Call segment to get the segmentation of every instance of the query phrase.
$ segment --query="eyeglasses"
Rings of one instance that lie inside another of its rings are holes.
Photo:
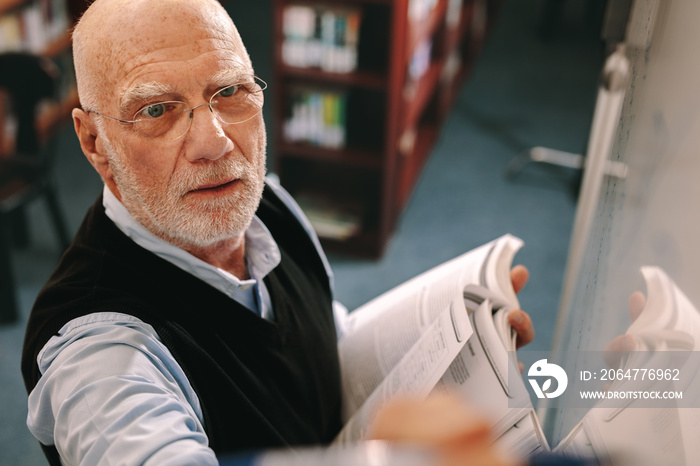
[[[159,141],[169,141],[181,138],[188,132],[192,122],[194,110],[200,107],[208,106],[211,112],[224,124],[236,124],[245,122],[251,119],[261,111],[263,104],[263,92],[267,87],[267,83],[255,76],[253,81],[235,84],[222,88],[212,95],[209,102],[188,108],[185,102],[177,101],[167,101],[152,103],[142,107],[137,111],[131,120],[125,120],[106,115],[94,110],[87,111],[126,124],[132,124],[138,135],[144,138]]]

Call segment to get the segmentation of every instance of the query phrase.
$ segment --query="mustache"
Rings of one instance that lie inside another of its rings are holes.
[[[204,185],[237,179],[244,180],[250,176],[250,168],[248,163],[239,160],[223,159],[212,164],[208,164],[201,168],[194,169],[190,167],[173,177],[169,187],[169,191],[174,194],[181,196]]]

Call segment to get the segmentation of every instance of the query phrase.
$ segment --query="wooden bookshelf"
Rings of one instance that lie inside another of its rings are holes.
[[[297,143],[282,142],[280,150],[286,153],[302,159],[307,159],[322,162],[332,162],[342,164],[349,164],[354,166],[363,167],[370,169],[381,169],[382,155],[380,151],[341,149],[337,150]]]
[[[407,25],[409,33],[407,38],[408,42],[404,51],[405,59],[409,60],[412,54],[420,42],[427,38],[433,38],[437,33],[439,28],[444,24],[447,7],[447,1],[440,1],[431,9],[429,16],[413,21],[408,21]]]
[[[348,73],[341,73],[325,72],[311,68],[299,68],[282,64],[281,73],[292,78],[302,79],[307,81],[314,81],[335,83],[348,86],[380,90],[385,90],[388,85],[387,78],[384,74],[370,71],[363,71]]]
[[[315,196],[327,203],[337,203],[339,214],[348,205],[359,220],[359,228],[352,236],[340,238],[319,236],[328,251],[375,258],[381,256],[407,203],[463,82],[467,79],[500,6],[501,0],[436,0],[433,5],[411,3],[418,0],[345,0],[334,2],[319,0],[274,0],[274,50],[275,74],[272,81],[275,91],[274,110],[275,170],[292,195]],[[316,36],[324,13],[331,7],[350,8],[361,13],[356,67],[346,73],[328,72],[317,66],[290,66],[286,41],[299,40],[297,36],[290,36],[289,24],[284,21],[287,7],[300,5],[316,9]],[[330,149],[303,142],[287,140],[286,125],[294,116],[294,102],[290,102],[293,89],[301,83],[309,87],[342,89],[348,95],[345,119],[347,133],[343,148]],[[423,9],[411,19],[409,12],[417,6]]]

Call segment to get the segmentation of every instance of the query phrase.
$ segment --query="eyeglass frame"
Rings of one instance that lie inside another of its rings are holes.
[[[236,83],[225,86],[215,92],[211,97],[207,103],[203,103],[190,108],[186,108],[181,111],[183,115],[189,113],[189,123],[186,130],[181,135],[171,139],[167,139],[164,141],[174,141],[184,137],[188,133],[192,123],[194,111],[198,108],[205,106],[209,107],[210,112],[216,116],[217,120],[227,125],[231,125],[240,124],[248,121],[256,116],[262,110],[262,106],[249,117],[244,120],[233,123],[225,122],[219,114],[212,106],[216,103],[213,101],[214,97],[224,90],[234,86],[245,84],[243,83]],[[93,113],[121,123],[130,124],[138,123],[144,121],[136,119],[132,120],[126,120],[107,115],[96,110],[91,110],[87,109],[85,113]],[[171,100],[169,101],[158,101],[142,106],[135,112],[134,117],[145,109],[153,105],[173,103],[182,104],[187,104],[182,101]],[[252,82],[257,84],[262,83],[259,90],[255,92],[261,94],[266,90],[268,86],[266,82],[254,74]]]

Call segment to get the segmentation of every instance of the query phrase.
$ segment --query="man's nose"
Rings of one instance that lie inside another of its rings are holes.
[[[189,120],[189,128],[186,136],[186,157],[192,162],[203,159],[215,160],[225,155],[234,149],[233,141],[226,134],[222,128],[227,125],[219,119],[208,102],[191,108],[187,117]],[[203,107],[198,113],[194,111]]]

